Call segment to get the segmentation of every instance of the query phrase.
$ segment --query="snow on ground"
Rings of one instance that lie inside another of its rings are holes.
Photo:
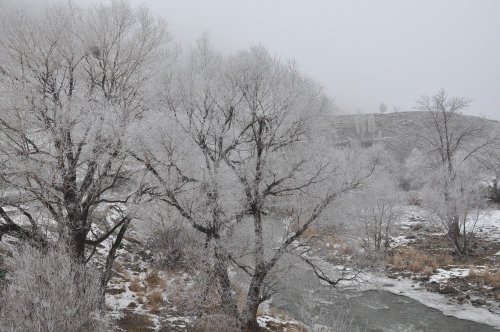
[[[395,224],[404,226],[408,227],[417,223],[424,223],[428,219],[427,212],[418,206],[411,205],[409,206],[400,206],[399,211],[400,209],[401,213],[395,222]]]
[[[460,305],[455,302],[450,302],[449,299],[441,294],[428,291],[424,288],[419,287],[418,284],[408,279],[402,279],[396,280],[389,278],[384,275],[375,273],[363,273],[354,281],[342,282],[340,287],[350,288],[354,285],[356,290],[367,290],[371,289],[378,290],[384,290],[399,295],[406,296],[419,302],[428,307],[440,310],[443,314],[490,325],[496,328],[500,329],[500,316],[487,310],[486,308]],[[453,277],[466,276],[469,270],[461,268],[452,268],[450,271],[439,269],[437,274],[433,276],[438,282]],[[340,266],[335,266],[316,257],[315,262],[330,276],[338,276],[347,271]]]
[[[489,325],[498,329],[500,329],[500,319],[499,315],[491,312],[484,308],[478,307],[459,305],[455,303],[449,302],[447,298],[440,294],[426,291],[425,289],[421,288],[411,280],[405,279],[399,280],[394,284],[394,280],[386,277],[373,278],[373,286],[378,285],[378,289],[382,289],[395,294],[405,296],[415,300],[429,307],[439,310],[446,315]],[[391,287],[383,286],[391,284]]]
[[[118,295],[106,294],[105,301],[107,307],[111,309],[111,317],[115,318],[120,318],[123,316],[124,312],[123,312],[131,302],[137,302],[136,294],[126,287],[124,292]],[[144,314],[147,311],[143,308],[143,304],[137,304],[137,306],[134,310],[135,312]]]
[[[479,217],[475,226],[475,232],[476,236],[485,239],[491,240],[496,242],[500,242],[500,210],[495,210],[491,211],[487,211],[480,213]]]
[[[408,236],[402,235],[398,236],[391,237],[390,247],[393,248],[408,244],[416,242],[414,241],[416,240],[412,238],[408,238]]]
[[[358,275],[356,280],[342,282],[338,285],[345,289],[367,290],[371,289],[376,290],[384,290],[399,295],[406,296],[423,304],[428,307],[440,310],[443,314],[459,318],[486,324],[496,328],[500,329],[500,317],[497,313],[493,313],[482,307],[475,307],[468,305],[460,305],[455,302],[450,302],[450,299],[441,294],[427,291],[427,288],[421,288],[418,283],[408,279],[401,279],[395,280],[379,273],[365,272]],[[302,254],[314,262],[324,273],[333,279],[341,276],[348,277],[354,275],[354,271],[346,267],[334,265],[318,257],[310,257],[306,251]],[[438,269],[438,272],[431,277],[430,281],[443,282],[454,277],[463,277],[467,276],[469,272],[469,268],[452,267],[448,270]],[[490,223],[485,225],[495,225],[490,218]],[[499,210],[497,216],[500,216]]]
[[[194,318],[180,315],[173,315],[170,310],[168,313],[164,311],[160,314],[153,313],[145,304],[146,300],[140,301],[139,302],[138,297],[147,298],[147,292],[143,294],[138,293],[131,290],[131,281],[120,281],[117,283],[109,285],[111,289],[121,289],[122,291],[117,294],[107,294],[105,299],[107,307],[110,309],[110,316],[115,319],[123,318],[128,312],[143,316],[147,316],[153,325],[153,330],[160,330],[164,322],[168,322],[180,328],[186,327]],[[168,291],[169,287],[162,290],[157,288],[150,289],[153,291],[161,291],[163,302],[164,304],[158,308],[158,310],[167,308],[172,305],[168,301]],[[143,280],[148,273],[140,273],[133,279],[138,280]],[[159,272],[159,276],[164,279],[168,276]],[[168,279],[168,285],[171,286],[173,279]],[[185,279],[189,276],[185,274],[179,277]],[[142,281],[140,284],[141,287],[146,286]]]
[[[260,326],[264,328],[269,327],[270,325],[287,327],[293,325],[298,326],[302,326],[302,324],[295,320],[285,318],[287,317],[280,318],[272,316],[266,315],[262,315],[257,317],[257,321],[259,325]],[[286,332],[286,327],[285,330]]]
[[[452,268],[448,270],[441,269],[437,269],[438,272],[434,274],[430,277],[429,281],[434,281],[439,283],[444,282],[452,278],[463,277],[467,277],[469,274],[470,269],[468,268]]]

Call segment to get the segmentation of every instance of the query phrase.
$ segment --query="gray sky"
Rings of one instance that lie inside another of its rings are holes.
[[[302,70],[322,83],[341,109],[353,112],[358,108],[364,112],[375,112],[383,100],[391,109],[394,104],[403,110],[411,110],[418,95],[434,93],[443,86],[450,94],[467,96],[473,99],[469,113],[500,119],[500,1],[420,0],[349,1],[325,0],[155,0],[147,1],[133,0],[133,3],[146,3],[156,12],[167,19],[175,40],[183,44],[191,43],[205,31],[209,31],[211,39],[217,48],[230,52],[252,44],[262,44],[279,57],[296,59]]]
[[[466,96],[473,99],[472,107],[466,112],[500,120],[500,0],[381,0],[377,1],[297,0],[130,0],[134,4],[145,4],[168,21],[174,40],[182,45],[184,49],[204,32],[209,31],[211,39],[216,47],[226,52],[231,52],[252,44],[262,44],[274,54],[284,59],[294,58],[302,70],[320,82],[335,100],[338,107],[348,112],[355,112],[357,108],[364,112],[376,112],[380,103],[385,102],[391,110],[394,105],[403,110],[411,110],[420,94],[432,94],[442,87],[452,95]]]

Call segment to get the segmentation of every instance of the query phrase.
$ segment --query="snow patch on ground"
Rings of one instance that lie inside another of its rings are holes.
[[[408,244],[415,242],[415,239],[410,239],[406,237],[408,236],[402,235],[398,236],[391,237],[391,241],[390,245],[392,249],[393,248]]]
[[[431,276],[429,281],[434,281],[439,283],[443,282],[447,282],[448,279],[455,278],[460,278],[467,277],[469,274],[469,270],[471,269],[465,268],[452,268],[448,270],[442,269],[437,269],[437,273],[436,273]]]
[[[262,315],[257,317],[257,321],[260,327],[267,328],[269,323],[273,323],[275,325],[289,326],[292,325],[300,326],[302,324],[301,323],[295,320],[287,319],[283,319],[267,315]]]
[[[498,314],[494,314],[483,308],[477,307],[458,305],[455,303],[449,303],[447,298],[440,294],[426,291],[425,289],[420,288],[417,284],[410,280],[405,279],[399,280],[394,284],[394,280],[386,277],[377,278],[377,283],[374,282],[373,285],[378,284],[378,289],[382,289],[395,294],[405,296],[415,300],[431,308],[439,310],[446,315],[489,325],[498,329],[500,329],[500,318]],[[383,285],[391,284],[392,287],[384,287]]]
[[[496,210],[490,211],[481,212],[478,218],[477,222],[475,226],[475,232],[476,236],[485,239],[497,242],[500,242],[500,210]]]
[[[360,291],[372,289],[375,290],[384,290],[399,295],[408,297],[419,302],[425,306],[439,310],[446,315],[489,325],[496,328],[500,329],[500,315],[490,312],[484,308],[467,305],[460,305],[456,303],[450,303],[448,298],[438,293],[430,292],[423,288],[419,287],[417,283],[407,279],[400,279],[396,280],[389,278],[382,274],[366,272],[360,274],[353,280],[341,282],[338,286],[345,289],[354,289]],[[346,267],[334,265],[320,258],[307,255],[307,251],[301,254],[306,256],[328,276],[332,279],[340,277],[348,278],[355,275],[355,271]],[[468,268],[453,267],[449,270],[439,269],[437,273],[431,277],[431,280],[442,282],[455,277],[466,277],[469,272]]]

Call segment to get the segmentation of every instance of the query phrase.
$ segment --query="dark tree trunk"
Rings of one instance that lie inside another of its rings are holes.
[[[500,192],[499,181],[498,179],[494,179],[493,181],[493,185],[490,188],[489,198],[491,199],[493,203],[500,203]]]
[[[231,286],[229,276],[227,271],[228,267],[227,262],[227,257],[223,253],[221,249],[217,243],[214,249],[215,257],[215,271],[218,283],[219,288],[219,294],[221,298],[223,312],[226,314],[236,318],[238,317],[238,309],[233,295],[231,290]]]
[[[249,331],[259,331],[259,326],[257,322],[257,314],[259,306],[261,302],[261,291],[266,274],[266,271],[256,271],[252,279],[247,295],[245,306],[241,315],[241,319],[244,327]]]
[[[268,272],[268,269],[265,263],[265,258],[263,234],[261,214],[259,207],[256,204],[253,209],[255,240],[255,271],[250,284],[247,294],[246,304],[241,316],[242,321],[246,329],[250,331],[258,331],[257,314],[258,308],[262,300],[261,293],[265,278]]]
[[[448,231],[450,236],[454,239],[458,239],[460,236],[460,227],[458,217],[454,217],[450,223],[449,231]]]
[[[112,245],[107,257],[104,271],[102,275],[101,284],[104,289],[112,276],[112,267],[116,257],[116,251],[120,246],[126,231],[131,221],[131,218],[127,216],[118,233],[115,240]]]

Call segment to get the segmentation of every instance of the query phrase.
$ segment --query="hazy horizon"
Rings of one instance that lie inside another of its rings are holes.
[[[271,53],[285,59],[294,59],[304,72],[322,84],[339,109],[352,114],[359,110],[365,113],[377,112],[381,102],[386,103],[389,112],[396,106],[402,111],[412,111],[418,97],[424,94],[433,94],[443,87],[450,95],[468,97],[473,101],[466,113],[500,120],[500,66],[497,61],[500,57],[500,1],[489,0],[477,1],[431,0],[417,1],[394,0],[378,1],[355,1],[319,0],[312,2],[293,0],[253,1],[227,0],[210,1],[204,0],[131,0],[132,5],[144,4],[166,19],[175,42],[181,44],[184,50],[206,31],[215,46],[224,52],[232,52],[250,45],[260,44],[269,49]],[[22,4],[33,4],[28,0],[23,0]]]

